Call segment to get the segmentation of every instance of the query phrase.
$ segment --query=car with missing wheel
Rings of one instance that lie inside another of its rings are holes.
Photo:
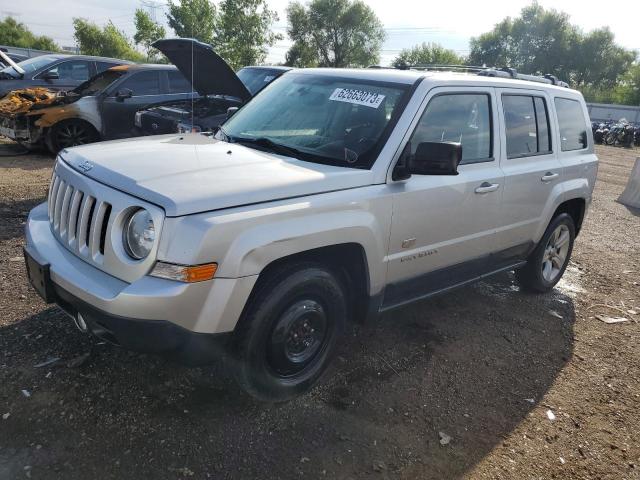
[[[53,153],[68,147],[100,141],[133,137],[141,134],[134,124],[136,112],[150,104],[166,101],[186,101],[198,96],[192,89],[191,84],[174,65],[129,65],[114,66],[92,77],[72,90],[64,91],[55,91],[48,88],[34,87],[12,91],[0,100],[0,133],[30,149],[35,149],[44,146]]]
[[[285,73],[227,120],[214,135],[176,134],[102,143],[61,150],[56,162],[47,201],[31,210],[26,227],[25,259],[31,284],[47,302],[56,302],[84,331],[131,350],[161,353],[190,364],[205,364],[226,356],[241,387],[261,400],[284,401],[311,389],[329,365],[347,322],[373,320],[378,314],[513,268],[523,289],[548,293],[563,275],[592,197],[598,167],[583,96],[553,78],[527,77],[512,71],[488,69],[473,73],[383,69],[368,70],[304,69]]]

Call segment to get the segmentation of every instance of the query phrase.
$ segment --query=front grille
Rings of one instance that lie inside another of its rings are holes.
[[[155,263],[158,241],[147,258],[140,260],[133,259],[127,254],[122,241],[122,233],[125,223],[131,214],[140,208],[146,209],[152,216],[158,236],[164,220],[163,211],[158,207],[94,180],[72,168],[63,158],[59,157],[52,176],[48,198],[48,216],[50,229],[54,237],[65,249],[85,262],[120,280],[131,283],[148,273]],[[73,150],[65,152],[74,162],[83,163],[84,158],[75,158]]]
[[[105,250],[105,238],[111,215],[112,209],[111,204],[93,196],[61,178],[58,174],[54,172],[48,198],[48,215],[52,231],[59,241],[72,251],[81,257],[90,259],[99,264],[103,261]]]

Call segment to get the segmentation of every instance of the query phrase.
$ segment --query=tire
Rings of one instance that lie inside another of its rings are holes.
[[[53,154],[57,154],[62,149],[94,142],[99,140],[99,136],[94,127],[85,121],[72,119],[68,120],[64,120],[56,124],[49,129],[47,141],[47,145]]]
[[[615,136],[612,134],[608,134],[605,138],[605,144],[609,146],[613,146],[615,143]]]
[[[330,363],[347,319],[347,301],[343,285],[332,271],[319,264],[305,262],[278,269],[262,280],[252,296],[234,335],[233,359],[235,377],[241,387],[248,393],[259,400],[273,402],[285,401],[307,392],[317,381]]]
[[[516,278],[524,290],[541,293],[549,292],[559,282],[567,267],[573,248],[575,237],[575,224],[573,219],[569,214],[563,213],[553,218],[536,248],[529,257],[525,266],[516,271]],[[551,252],[556,253],[550,257]]]

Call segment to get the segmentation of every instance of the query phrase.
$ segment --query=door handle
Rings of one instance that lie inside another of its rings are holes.
[[[479,194],[483,194],[492,192],[496,191],[499,187],[499,184],[494,184],[487,182],[483,182],[480,186],[475,189],[475,193]]]
[[[546,174],[541,177],[541,181],[544,182],[549,182],[553,180],[559,176],[559,174],[558,173],[548,172]]]

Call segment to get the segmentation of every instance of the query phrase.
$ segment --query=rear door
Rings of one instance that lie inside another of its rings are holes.
[[[560,197],[561,185],[563,170],[557,156],[557,145],[556,124],[551,111],[551,100],[545,91],[517,89],[497,89],[500,106],[499,111],[503,131],[501,167],[505,175],[503,201],[497,237],[499,248],[515,257],[522,257],[538,240],[540,225],[551,214],[547,211],[553,207],[553,199]]]
[[[489,255],[495,250],[495,230],[498,223],[503,185],[503,175],[496,159],[499,137],[496,133],[494,113],[496,106],[493,88],[454,87],[432,89],[427,97],[424,109],[408,140],[412,155],[420,142],[461,142],[463,150],[463,158],[456,176],[414,175],[403,183],[389,184],[398,191],[393,194],[393,216],[389,250],[387,284],[385,295],[385,306],[397,305],[476,277],[490,269]]]

